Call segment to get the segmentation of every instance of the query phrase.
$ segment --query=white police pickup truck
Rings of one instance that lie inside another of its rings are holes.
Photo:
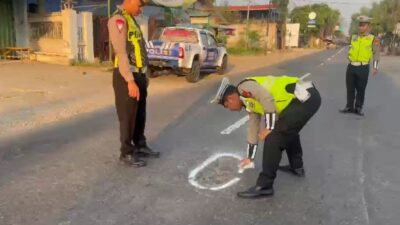
[[[224,74],[228,65],[228,55],[225,47],[218,44],[213,34],[209,31],[205,29],[186,27],[168,27],[163,29],[159,40],[151,41],[147,43],[147,48],[149,60],[148,75],[152,77],[156,71],[168,69],[172,69],[177,74],[186,76],[187,81],[192,82],[197,82],[200,78],[200,72],[206,70],[216,70],[220,74]]]

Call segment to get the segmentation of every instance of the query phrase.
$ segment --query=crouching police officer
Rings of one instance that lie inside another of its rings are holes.
[[[230,85],[227,78],[223,79],[221,86],[215,98],[212,102],[217,102],[232,111],[241,111],[244,107],[250,116],[248,131],[247,158],[241,161],[241,166],[251,163],[254,159],[257,151],[258,144],[258,140],[264,140],[264,151],[263,156],[262,171],[259,175],[256,185],[245,191],[237,193],[238,197],[245,198],[256,198],[270,196],[274,194],[273,184],[278,169],[301,177],[305,175],[303,167],[302,152],[299,133],[304,126],[320,107],[321,102],[321,98],[318,91],[311,82],[306,82],[301,78],[286,76],[261,76],[259,77],[250,77],[243,80],[236,86]],[[285,166],[279,166],[281,158],[282,150],[286,150],[289,161],[289,165]],[[265,119],[265,127],[260,130],[260,123]]]

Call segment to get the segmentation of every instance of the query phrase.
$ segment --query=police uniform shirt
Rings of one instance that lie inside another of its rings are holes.
[[[263,107],[266,114],[275,113],[276,111],[274,100],[272,94],[268,92],[265,88],[256,82],[251,80],[245,80],[237,86],[239,93],[242,97],[248,98],[252,98],[258,101]],[[248,136],[248,144],[258,144],[258,134],[262,117],[262,115],[253,112],[249,112]],[[269,122],[273,123],[276,121],[271,121]]]
[[[109,37],[115,53],[115,57],[118,58],[118,67],[121,74],[127,82],[133,80],[134,80],[132,73],[133,72],[132,66],[132,62],[130,62],[128,54],[133,55],[132,52],[127,52],[127,39],[128,25],[126,19],[121,15],[118,14],[111,17],[108,22]],[[141,54],[144,59],[144,66],[146,66],[147,54],[143,37],[142,37],[140,45],[141,45]],[[131,58],[133,59],[132,55]]]
[[[380,59],[380,53],[379,48],[380,44],[379,43],[379,39],[375,37],[372,45],[373,57],[373,61],[379,61]],[[366,36],[360,36],[362,35],[354,34],[356,35],[352,35],[352,41],[359,39],[357,38],[362,38]],[[372,34],[368,34],[366,35],[370,35]],[[351,49],[351,44],[350,47]]]
[[[377,69],[378,67],[378,63],[380,59],[380,52],[379,50],[380,42],[379,38],[374,37],[373,44],[372,42],[373,62],[373,68]],[[370,24],[372,18],[362,15],[357,18],[357,19],[359,23],[366,23]],[[360,38],[364,38],[371,35],[372,36],[374,36],[370,34],[368,34],[364,36],[358,35],[352,35],[351,40],[354,41],[359,39]],[[349,55],[352,47],[352,45],[350,45]],[[350,59],[350,55],[349,58],[350,62],[351,60]]]

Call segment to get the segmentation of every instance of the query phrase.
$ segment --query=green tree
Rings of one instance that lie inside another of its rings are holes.
[[[352,18],[352,22],[350,30],[350,34],[357,33],[357,25],[358,27],[357,17],[361,15],[365,15],[372,18],[372,33],[376,34],[383,33],[392,33],[400,19],[400,2],[397,0],[384,0],[379,3],[373,3],[370,8],[364,7],[357,13],[353,14]]]
[[[227,22],[231,23],[235,23],[239,21],[240,17],[240,13],[236,12],[233,12],[229,10],[229,2],[230,1],[226,0],[222,3],[222,5],[218,7],[216,7],[216,12],[218,12]]]
[[[216,0],[198,0],[198,2],[205,6],[210,7],[216,6],[215,5]]]
[[[335,27],[340,24],[340,20],[341,20],[339,11],[331,8],[326,4],[314,4],[312,5],[308,5],[296,8],[292,10],[291,15],[292,21],[296,23],[300,23],[300,30],[301,34],[318,37],[324,37],[333,35],[335,32]],[[308,28],[308,23],[309,19],[308,16],[310,12],[314,12],[317,14],[315,28]]]
[[[364,15],[368,16],[372,18],[372,33],[376,35],[383,35],[384,45],[388,47],[389,53],[395,53],[396,49],[395,50],[396,43],[400,42],[400,38],[398,34],[394,33],[396,26],[400,21],[400,0],[383,0],[378,3],[373,3],[370,8],[363,8],[357,13],[352,16],[352,22],[350,30],[350,34],[357,33],[357,25],[358,27],[357,17],[360,15]]]

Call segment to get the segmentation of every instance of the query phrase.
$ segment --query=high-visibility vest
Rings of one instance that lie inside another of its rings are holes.
[[[253,80],[265,88],[273,97],[276,110],[276,113],[280,114],[291,102],[295,98],[294,94],[287,92],[286,87],[289,84],[297,83],[299,79],[298,77],[282,76],[277,77],[275,76],[263,76],[259,77],[249,77],[244,80]],[[247,111],[259,114],[265,115],[264,108],[260,102],[253,98],[242,98]]]
[[[349,52],[349,60],[352,62],[358,62],[369,63],[373,55],[373,49],[374,35],[361,36],[357,35],[353,35]]]
[[[134,53],[135,61],[134,59],[134,63],[132,59],[129,60],[132,65],[138,68],[142,68],[144,67],[144,63],[142,57],[142,51],[146,51],[146,49],[142,49],[141,42],[143,37],[140,29],[132,17],[132,16],[127,13],[123,10],[118,10],[113,14],[116,15],[122,15],[127,23],[127,30],[128,28],[127,37],[127,48],[128,58],[131,51],[135,52]],[[119,58],[115,57],[114,62],[114,67],[118,67],[118,59]]]

